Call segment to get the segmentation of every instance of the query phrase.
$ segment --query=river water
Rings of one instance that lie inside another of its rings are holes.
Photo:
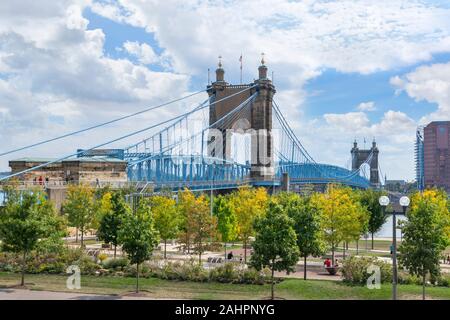
[[[382,228],[379,232],[375,234],[375,238],[392,238],[392,233],[393,235],[392,228],[392,215],[389,215],[385,223]],[[397,224],[399,220],[405,220],[406,218],[405,216],[401,215],[396,215]],[[401,230],[397,229],[397,239],[400,239],[402,235],[401,234]]]

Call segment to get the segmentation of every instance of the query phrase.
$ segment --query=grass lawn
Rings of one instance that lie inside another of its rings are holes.
[[[262,299],[270,296],[270,285],[246,285],[211,283],[184,282],[164,280],[153,278],[141,278],[139,288],[149,296],[154,298],[185,299]],[[275,290],[276,296],[287,299],[391,299],[391,285],[385,285],[379,290],[370,290],[366,287],[348,286],[340,282],[332,281],[287,279],[277,285]],[[78,292],[94,294],[105,294],[120,295],[134,290],[135,278],[119,277],[107,277],[81,276],[81,288]],[[26,282],[29,289],[36,290],[61,291],[72,291],[66,288],[67,276],[53,275],[26,275]],[[416,285],[398,285],[399,299],[421,299],[421,287]],[[450,288],[428,287],[426,296],[431,299],[450,299]],[[18,285],[20,275],[11,273],[0,273],[0,287]]]

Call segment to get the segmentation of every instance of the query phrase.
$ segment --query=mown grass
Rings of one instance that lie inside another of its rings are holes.
[[[253,285],[225,284],[213,282],[203,283],[174,281],[151,278],[141,278],[140,283],[140,290],[152,298],[179,299],[243,299],[256,300],[265,298],[270,295],[270,285]],[[363,286],[350,286],[341,282],[321,280],[313,280],[287,279],[276,285],[275,292],[277,297],[288,299],[326,299],[330,300],[339,299],[360,299],[367,300],[391,298],[391,284],[382,285],[380,290],[375,289],[371,290]],[[135,279],[126,277],[107,277],[81,276],[81,289],[75,291],[83,293],[94,294],[121,295],[134,291],[135,285]],[[74,292],[66,288],[67,276],[55,275],[26,275],[27,288],[34,290],[40,290]],[[422,287],[415,285],[398,285],[398,291],[399,299],[420,299]],[[450,299],[450,289],[441,287],[427,287],[427,297],[431,299]],[[0,287],[6,287],[18,285],[20,275],[11,273],[0,273]]]

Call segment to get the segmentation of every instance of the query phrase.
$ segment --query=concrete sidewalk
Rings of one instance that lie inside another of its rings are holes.
[[[127,296],[105,295],[101,295],[81,293],[61,292],[30,290],[26,289],[8,288],[0,288],[0,300],[156,300],[150,297],[138,296]]]

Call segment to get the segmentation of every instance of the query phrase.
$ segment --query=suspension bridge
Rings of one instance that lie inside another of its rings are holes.
[[[253,83],[234,85],[225,82],[224,77],[225,72],[220,62],[216,72],[216,81],[209,84],[206,89],[174,100],[83,129],[0,153],[1,157],[47,144],[95,129],[100,129],[113,123],[139,117],[145,113],[154,112],[184,101],[196,95],[207,95],[206,99],[185,112],[134,131],[85,149],[79,149],[74,153],[65,155],[19,172],[12,173],[0,178],[0,183],[66,159],[98,156],[99,149],[145,134],[146,137],[133,144],[111,150],[105,155],[127,161],[128,181],[153,186],[154,190],[162,189],[179,190],[186,187],[195,190],[213,190],[232,189],[243,185],[264,186],[270,188],[337,183],[357,188],[366,188],[377,185],[379,181],[378,171],[373,168],[378,165],[378,150],[375,146],[371,150],[359,151],[356,145],[352,151],[352,170],[334,165],[319,163],[310,155],[292,129],[274,98],[276,90],[272,82],[267,76],[267,69],[263,59],[258,69],[259,77]],[[364,168],[371,167],[369,179]]]

